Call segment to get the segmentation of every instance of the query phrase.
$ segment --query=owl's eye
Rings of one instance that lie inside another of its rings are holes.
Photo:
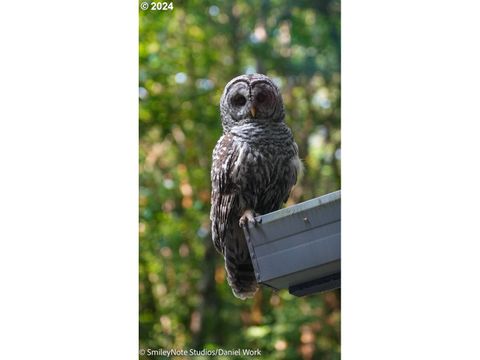
[[[245,97],[243,95],[237,94],[239,95],[235,95],[232,100],[232,104],[236,106],[241,106],[245,105],[247,101]]]
[[[260,103],[264,102],[266,100],[266,96],[265,93],[261,92],[263,93],[259,93],[256,97],[257,102]]]

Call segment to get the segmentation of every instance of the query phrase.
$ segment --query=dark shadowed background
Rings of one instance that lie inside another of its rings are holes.
[[[284,290],[277,293],[263,287],[252,300],[242,301],[234,297],[226,281],[223,258],[213,250],[209,229],[211,152],[222,131],[218,105],[224,85],[233,77],[243,73],[258,72],[267,74],[280,86],[285,102],[287,123],[292,129],[305,165],[305,174],[293,191],[287,206],[340,189],[340,1],[174,1],[174,11],[140,11],[140,120],[140,256],[139,260],[140,304],[140,348],[214,349],[260,348],[264,359],[340,359],[340,290],[297,299]]]

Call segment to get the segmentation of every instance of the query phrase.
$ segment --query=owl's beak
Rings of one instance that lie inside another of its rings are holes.
[[[255,106],[252,106],[250,110],[252,117],[255,117],[256,111]]]

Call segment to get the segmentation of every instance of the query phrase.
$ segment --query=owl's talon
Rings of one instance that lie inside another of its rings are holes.
[[[257,219],[256,221],[255,216],[257,216],[254,211],[250,210],[246,210],[239,220],[239,226],[243,228],[244,227],[246,227],[248,230],[248,224],[252,224],[254,227],[257,223]]]

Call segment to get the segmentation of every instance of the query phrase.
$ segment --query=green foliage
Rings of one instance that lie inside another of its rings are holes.
[[[339,1],[257,1],[249,0],[220,2],[192,0],[174,2],[174,11],[140,11],[140,228],[140,348],[213,349],[260,348],[264,359],[340,359],[340,291],[298,299],[283,291],[276,293],[263,287],[254,300],[243,301],[236,299],[226,283],[222,257],[213,251],[209,229],[211,152],[221,132],[218,105],[224,85],[234,76],[250,71],[265,73],[279,82],[285,102],[288,125],[292,128],[306,169],[305,174],[292,193],[289,204],[296,203],[339,189],[340,185],[340,7]]]

